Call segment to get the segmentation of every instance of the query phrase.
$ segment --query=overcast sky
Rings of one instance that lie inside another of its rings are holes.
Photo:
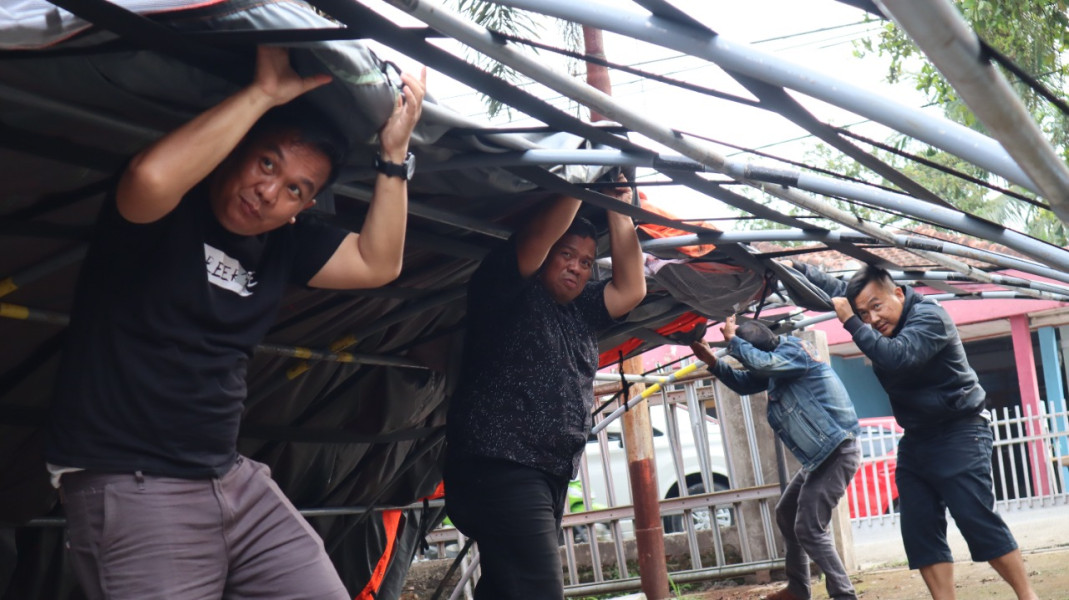
[[[717,32],[726,40],[749,44],[764,51],[876,91],[917,107],[924,99],[907,84],[892,87],[883,82],[887,63],[876,56],[856,57],[854,41],[873,33],[881,24],[864,22],[864,12],[831,0],[749,0],[745,2],[714,0],[677,0],[673,3]],[[803,130],[774,113],[740,105],[613,71],[613,95],[616,100],[675,129],[801,161],[817,142]],[[605,37],[607,59],[744,97],[750,95],[716,65],[668,49],[606,32]],[[648,188],[648,195],[683,218],[720,217],[734,214],[718,202],[679,186]],[[485,108],[478,95],[465,86],[436,73],[429,74],[428,88],[438,101],[456,111],[476,119],[485,119]],[[893,132],[856,115],[799,94],[793,95],[822,120],[883,141]],[[417,69],[416,63],[393,50],[376,45],[375,50],[407,69]],[[570,102],[551,90],[534,85],[527,89],[559,106],[568,107]],[[405,24],[419,23],[382,2],[380,11]],[[551,22],[539,38],[548,44],[564,45]],[[543,52],[541,60],[565,70],[566,62]],[[516,125],[538,125],[535,121],[514,113]],[[457,43],[442,41],[443,48],[463,54]],[[640,136],[633,139],[656,150],[666,150]],[[720,146],[722,154],[740,156],[737,151]],[[659,179],[659,175],[639,172],[640,178]],[[510,121],[503,115],[493,121],[496,126]],[[717,224],[723,229],[732,229],[730,221]],[[633,9],[633,3],[620,0],[619,4]]]

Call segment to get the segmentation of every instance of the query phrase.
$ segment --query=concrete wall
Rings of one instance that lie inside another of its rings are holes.
[[[844,358],[837,356],[832,356],[830,364],[843,382],[852,401],[859,418],[891,416],[891,410],[888,397],[872,370],[870,366],[863,357],[851,358]]]

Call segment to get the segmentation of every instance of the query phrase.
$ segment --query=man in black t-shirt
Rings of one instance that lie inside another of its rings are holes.
[[[67,512],[71,566],[89,598],[349,598],[319,539],[272,481],[267,467],[236,454],[236,440],[246,392],[245,369],[252,352],[271,325],[287,284],[334,289],[380,286],[400,272],[407,209],[406,158],[411,133],[421,111],[425,79],[403,74],[404,89],[380,133],[380,172],[361,234],[346,232],[298,216],[331,180],[344,151],[329,130],[318,131],[299,121],[280,120],[272,110],[331,80],[325,74],[302,79],[291,69],[286,49],[261,47],[254,82],[134,156],[102,210],[80,277],[50,421],[46,457]]]
[[[563,580],[558,541],[568,482],[574,477],[591,425],[594,375],[598,366],[597,333],[635,307],[645,295],[643,256],[630,217],[614,212],[608,213],[613,277],[609,281],[589,282],[596,256],[596,230],[585,218],[573,222],[581,201],[563,196],[555,200],[506,243],[488,254],[470,281],[468,296],[468,326],[461,382],[451,400],[447,423],[448,448],[445,475],[447,510],[455,526],[478,542],[482,574],[474,594],[478,600],[539,599],[563,598]],[[610,192],[624,202],[630,202],[631,190],[623,186]]]

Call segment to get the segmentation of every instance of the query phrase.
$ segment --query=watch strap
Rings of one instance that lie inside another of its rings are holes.
[[[410,179],[414,158],[413,154],[409,152],[402,163],[396,163],[383,159],[381,154],[375,156],[374,165],[376,170],[390,177],[397,177],[407,181]]]

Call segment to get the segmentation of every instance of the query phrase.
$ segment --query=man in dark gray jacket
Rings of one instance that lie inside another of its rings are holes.
[[[887,271],[871,265],[859,270],[848,283],[830,277],[813,267],[795,263],[808,279],[830,295],[837,315],[861,351],[871,360],[874,372],[888,394],[894,416],[906,432],[899,446],[896,479],[899,491],[902,536],[910,568],[919,569],[934,600],[955,599],[952,556],[946,540],[946,509],[950,511],[969,547],[973,561],[987,561],[1009,583],[1020,600],[1039,600],[1030,584],[1016,541],[999,515],[995,513],[991,471],[992,435],[985,405],[985,393],[968,361],[956,327],[943,307],[906,286],[896,286]]]

